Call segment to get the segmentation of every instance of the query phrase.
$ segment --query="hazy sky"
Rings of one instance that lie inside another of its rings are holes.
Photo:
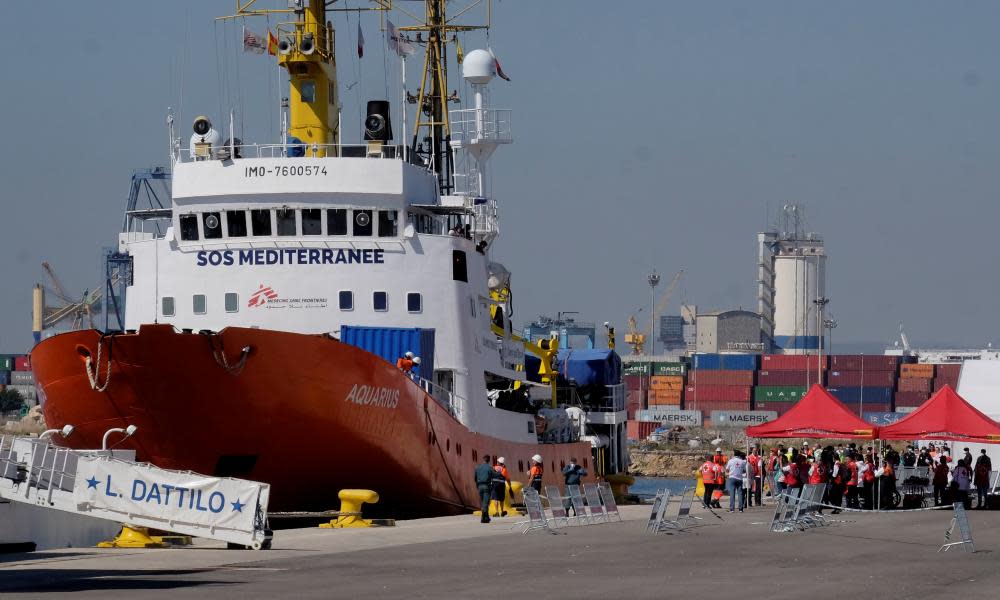
[[[992,304],[1000,292],[994,248],[1000,213],[1000,68],[1000,2],[843,1],[544,2],[507,0],[495,3],[491,43],[513,81],[493,83],[495,106],[514,108],[515,145],[500,149],[493,162],[496,195],[502,203],[503,235],[494,255],[514,272],[516,322],[563,310],[623,326],[628,313],[650,302],[645,276],[655,266],[667,279],[680,267],[687,271],[670,308],[682,300],[707,308],[755,307],[755,234],[782,203],[804,204],[810,227],[827,238],[829,312],[838,320],[837,341],[891,341],[901,320],[915,345],[937,342],[980,345],[998,338]],[[277,139],[277,71],[267,57],[237,55],[235,29],[217,26],[212,18],[233,10],[233,0],[160,2],[13,2],[3,5],[6,27],[0,41],[2,115],[8,142],[0,146],[0,352],[24,351],[30,347],[30,290],[48,259],[69,289],[79,293],[101,281],[101,248],[115,245],[132,169],[166,164],[166,109],[174,106],[180,133],[187,139],[193,115],[204,112],[218,121],[236,104],[244,141]],[[367,56],[355,59],[357,16],[337,17],[341,88],[360,80],[344,97],[345,143],[357,140],[359,102],[369,98],[398,97],[397,76],[384,77],[382,43],[375,16],[362,16]],[[469,35],[465,51],[484,43]]]

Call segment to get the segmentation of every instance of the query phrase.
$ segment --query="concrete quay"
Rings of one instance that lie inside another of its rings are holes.
[[[842,599],[850,596],[934,599],[947,597],[997,598],[1000,588],[998,512],[969,511],[969,521],[978,552],[970,553],[960,547],[938,554],[952,512],[842,513],[832,525],[803,532],[771,533],[766,529],[774,510],[767,506],[742,513],[695,511],[704,521],[684,533],[650,535],[642,533],[649,506],[622,507],[625,522],[561,528],[559,536],[536,531],[522,536],[514,526],[524,518],[503,518],[484,526],[471,516],[404,521],[392,528],[343,530],[299,529],[276,531],[272,551],[227,550],[220,544],[202,541],[188,548],[133,550],[70,549],[0,556],[0,596],[37,597],[71,593],[78,597],[105,597],[121,590],[149,597],[442,598],[522,597],[567,598],[658,598],[688,596],[750,594],[776,599]]]

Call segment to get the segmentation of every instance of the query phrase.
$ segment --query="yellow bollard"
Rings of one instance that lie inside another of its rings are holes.
[[[161,538],[157,539],[160,536],[150,536],[148,528],[123,525],[121,530],[115,538],[109,541],[99,542],[95,547],[102,548],[164,548],[170,545]]]
[[[378,493],[370,490],[346,489],[339,492],[338,496],[341,501],[340,514],[336,520],[332,520],[328,523],[320,524],[319,528],[347,528],[372,527],[372,519],[361,519],[361,510],[363,503],[377,503],[379,499]]]
[[[705,491],[704,484],[702,476],[700,469],[695,471],[696,483],[697,481],[695,493],[696,498],[703,498]]]
[[[516,495],[521,493],[523,486],[522,482],[514,481],[511,483],[502,505],[499,501],[491,500],[489,510],[490,516],[502,516],[505,512],[507,516],[522,516],[524,513],[519,512],[512,503]]]

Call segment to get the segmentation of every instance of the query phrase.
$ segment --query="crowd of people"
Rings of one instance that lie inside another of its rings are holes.
[[[770,449],[764,457],[760,446],[752,446],[748,454],[738,449],[728,458],[719,447],[698,467],[705,491],[702,501],[706,507],[722,509],[721,500],[726,492],[729,496],[728,512],[743,511],[745,507],[760,506],[765,486],[774,494],[790,488],[800,488],[807,484],[827,484],[822,504],[832,505],[834,515],[845,508],[869,510],[895,508],[899,505],[898,483],[918,488],[933,484],[935,506],[961,501],[967,508],[972,508],[971,489],[976,491],[977,509],[986,508],[992,467],[990,458],[984,449],[975,461],[969,449],[965,448],[962,456],[954,457],[949,446],[930,444],[924,447],[907,446],[902,454],[887,445],[880,453],[872,446],[860,448],[855,444],[822,447],[803,442],[801,448],[787,447],[782,443]],[[928,479],[914,473],[904,482],[898,482],[899,467],[927,467]]]

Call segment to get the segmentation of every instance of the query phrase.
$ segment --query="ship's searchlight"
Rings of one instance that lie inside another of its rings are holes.
[[[190,139],[190,149],[191,157],[197,160],[206,160],[211,158],[213,153],[214,148],[219,146],[221,139],[221,135],[213,128],[209,119],[204,116],[198,116],[193,123],[193,133]]]

